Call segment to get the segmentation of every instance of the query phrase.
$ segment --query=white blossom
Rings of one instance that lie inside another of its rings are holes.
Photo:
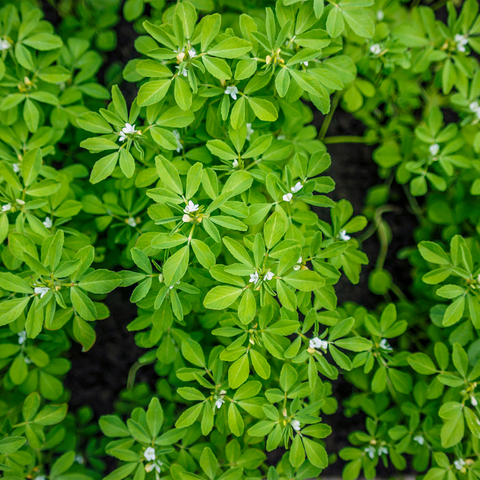
[[[249,142],[251,136],[254,132],[253,128],[251,123],[247,123],[246,125],[247,133],[246,138]]]
[[[13,171],[16,173],[18,173],[20,171],[20,167],[18,163],[13,163],[15,164],[12,164]]]
[[[286,136],[282,134],[281,134],[277,136],[277,140],[285,140],[286,138]]]
[[[454,461],[454,465],[457,470],[462,470],[462,469],[466,464],[465,460],[462,458]]]
[[[252,274],[250,274],[250,278],[249,282],[252,283],[257,283],[259,280],[259,276],[258,272],[254,271],[256,272]]]
[[[2,212],[4,212],[8,211],[12,209],[12,205],[9,203],[2,205]]]
[[[220,409],[225,402],[223,398],[220,397],[216,399],[215,406],[218,409]]]
[[[467,35],[456,34],[454,38],[455,44],[456,42],[457,50],[460,52],[465,52],[466,50],[466,45],[468,44],[468,40]]]
[[[379,346],[380,348],[385,350],[392,351],[393,349],[389,344],[387,340],[386,339],[382,339],[379,344]]]
[[[197,54],[196,50],[192,47],[188,50],[188,54],[190,58],[194,58]]]
[[[19,205],[25,205],[25,201],[21,199],[18,199],[18,198],[14,201]]]
[[[232,163],[232,168],[238,168],[239,164],[238,159],[234,159]]]
[[[182,218],[182,221],[186,223],[191,222],[193,220],[188,214],[184,214]]]
[[[290,424],[295,431],[299,431],[301,429],[300,425],[300,421],[296,420],[292,420],[290,423]]]
[[[309,348],[317,349],[321,349],[319,348],[326,350],[328,347],[328,342],[324,340],[322,340],[317,337],[315,337],[309,341]]]
[[[293,268],[296,272],[297,271],[300,269],[303,262],[303,259],[301,255],[298,260],[296,265],[293,266]]]
[[[9,41],[5,39],[1,39],[0,42],[0,51],[3,51],[8,49],[11,48],[11,45]]]
[[[419,435],[416,436],[412,439],[420,445],[423,445],[425,441],[423,436]]]
[[[46,287],[37,287],[34,289],[34,293],[40,295],[40,298],[44,298],[43,297],[50,289]]]
[[[294,193],[296,193],[302,189],[303,187],[302,183],[301,182],[297,182],[292,188],[291,186],[291,191]]]
[[[79,454],[74,456],[74,461],[81,465],[83,465],[85,462],[85,460],[83,456]]]
[[[282,197],[285,202],[290,202],[292,200],[293,196],[293,194],[291,193],[286,193],[288,194],[284,194],[283,197]]]
[[[187,77],[188,75],[188,69],[184,68],[181,73],[182,76]]]
[[[470,103],[469,108],[472,112],[478,112],[479,108],[480,110],[480,105],[478,101],[474,101]]]
[[[265,280],[268,281],[272,280],[274,276],[274,273],[270,271],[266,273],[264,277]]]
[[[31,364],[32,362],[32,361],[29,357],[25,356],[24,358],[24,362],[27,364]]]
[[[369,446],[364,449],[364,450],[370,458],[371,459],[373,459],[375,455],[375,448],[373,446]]]
[[[308,61],[305,61],[301,63],[305,66],[308,66],[309,62],[308,64]]]
[[[339,239],[343,241],[347,241],[351,239],[351,238],[348,234],[347,236],[346,230],[341,230],[339,234]]]
[[[137,129],[136,131],[135,129],[135,125],[132,125],[128,123],[126,123],[124,128],[119,132],[119,141],[124,142],[127,138],[127,136],[133,134],[138,133]]]
[[[437,155],[440,149],[440,147],[438,143],[436,143],[429,146],[429,151],[433,156]]]
[[[379,55],[381,53],[382,49],[380,45],[379,44],[375,44],[370,47],[370,49],[371,53],[375,55]]]
[[[43,222],[42,222],[45,227],[47,228],[51,228],[53,225],[52,219],[51,218],[47,216]]]
[[[177,130],[173,130],[172,132],[176,138],[177,144],[177,146],[176,151],[179,152],[183,149],[183,145],[180,140],[180,134]]]
[[[380,456],[384,454],[388,454],[388,448],[384,446],[382,446],[378,448],[378,455]]]
[[[137,225],[137,223],[133,217],[129,217],[126,221],[127,224],[132,227],[136,227]]]
[[[145,471],[148,473],[154,470],[158,473],[162,472],[161,471],[161,465],[164,465],[160,462],[155,463],[147,464],[145,467]]]
[[[43,475],[39,475],[41,476],[36,476],[34,480],[46,480],[46,477]]]
[[[472,406],[477,406],[478,404],[478,402],[475,396],[473,394],[470,398],[470,399]]]
[[[145,450],[144,455],[145,459],[148,461],[154,461],[156,458],[155,450],[153,447],[149,447]]]
[[[18,333],[18,342],[20,345],[24,343],[25,342],[27,338],[27,334],[25,330],[24,330]]]
[[[227,86],[225,90],[225,94],[230,95],[233,100],[236,100],[237,98],[238,90],[236,86]]]
[[[190,200],[184,209],[184,213],[192,213],[198,210],[199,209],[199,205],[198,204],[194,204],[194,202]]]
[[[384,18],[384,13],[383,11],[379,9],[376,14],[376,17],[378,21],[382,21]]]

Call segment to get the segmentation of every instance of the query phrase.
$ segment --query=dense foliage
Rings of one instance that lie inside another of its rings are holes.
[[[167,2],[163,0],[92,1],[60,0],[56,6],[61,20],[55,30],[35,4],[5,1],[0,11],[0,471],[7,480],[171,479],[180,480],[304,479],[317,477],[331,463],[344,459],[343,479],[374,478],[379,461],[400,471],[410,468],[432,480],[480,477],[480,411],[475,391],[480,373],[480,227],[480,161],[480,69],[475,54],[480,54],[480,20],[477,0],[426,6],[394,0],[285,0],[257,2],[198,0]],[[71,367],[67,352],[75,341],[87,352],[96,343],[95,323],[110,316],[103,299],[118,287],[137,305],[138,316],[127,326],[145,352],[133,366],[116,411],[95,421],[89,407],[67,414],[69,394],[62,382]],[[327,175],[331,162],[327,145],[344,142],[375,144],[373,159],[378,165],[379,184],[369,190],[362,215],[355,215],[349,200],[332,201],[335,182]],[[414,245],[399,254],[410,261],[412,281],[409,293],[394,284],[384,259],[393,235],[382,215],[390,209],[395,183],[418,220]],[[358,284],[362,266],[369,262],[360,244],[376,232],[381,246],[368,286],[380,298],[375,312],[350,302],[338,307],[335,287],[340,280]],[[321,418],[337,411],[339,401],[346,416],[365,413],[365,430],[350,434],[351,446],[338,452],[324,449],[332,423]],[[122,15],[122,22],[134,22],[136,56],[123,65],[113,63],[97,78],[107,53],[117,46],[115,26]],[[365,136],[328,137],[328,127],[338,107],[351,113],[366,125]],[[152,363],[158,376],[156,391],[134,381],[136,370]],[[340,375],[353,384],[355,393],[347,399],[332,396],[332,385]],[[122,80],[138,93],[130,102],[124,99]],[[105,455],[116,458],[116,470],[106,471]],[[324,116],[319,131],[312,124],[314,117]],[[266,456],[276,449],[278,461]]]

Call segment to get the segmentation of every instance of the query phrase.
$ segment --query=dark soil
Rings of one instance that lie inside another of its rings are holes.
[[[97,342],[89,352],[82,353],[79,344],[73,344],[70,355],[72,368],[65,381],[67,387],[71,392],[70,407],[74,410],[83,405],[91,406],[97,419],[102,415],[112,413],[119,394],[125,387],[129,369],[145,351],[135,345],[133,332],[128,332],[126,327],[136,316],[136,307],[129,302],[130,291],[120,289],[109,295],[106,302],[111,312],[110,318],[96,323]],[[377,167],[371,158],[374,147],[361,144],[334,144],[327,146],[333,162],[328,174],[335,180],[337,187],[331,196],[334,200],[347,199],[352,203],[355,215],[362,214],[367,189],[381,182],[377,174]],[[405,293],[410,282],[408,262],[397,258],[397,252],[406,246],[414,244],[412,233],[417,224],[414,215],[409,212],[408,203],[401,189],[393,187],[393,203],[398,207],[394,213],[385,214],[383,218],[389,223],[394,238],[389,247],[385,267],[392,275],[394,281]],[[347,436],[354,430],[364,430],[364,416],[360,414],[348,420],[343,414],[342,400],[348,398],[355,388],[341,377],[333,385],[333,395],[339,400],[339,409],[333,416],[324,416],[324,421],[332,426],[333,432],[326,440],[329,453],[337,452],[349,444]],[[368,275],[372,270],[379,251],[379,244],[375,234],[363,243],[362,248],[369,258],[370,264],[363,268],[358,285],[352,285],[344,275],[336,288],[339,304],[348,301],[353,301],[372,310],[385,299],[371,293],[368,288]],[[114,63],[124,65],[132,58],[138,56],[132,43],[137,36],[131,24],[122,19],[116,26],[118,48],[112,52],[105,53],[105,62],[98,79],[103,80],[108,67]],[[326,136],[341,135],[362,135],[364,129],[362,123],[340,109],[335,113]],[[136,379],[154,385],[157,377],[152,367],[143,367]],[[61,20],[52,5],[42,1],[46,19],[56,25]],[[324,471],[325,476],[340,476],[345,462],[340,459]],[[136,94],[135,85],[124,82],[121,88],[129,103]],[[313,123],[319,130],[323,120],[322,115],[318,114]],[[268,459],[275,462],[283,452],[271,452]],[[385,471],[379,463],[378,475],[385,477],[394,471]],[[330,216],[324,212],[320,216],[328,220]]]

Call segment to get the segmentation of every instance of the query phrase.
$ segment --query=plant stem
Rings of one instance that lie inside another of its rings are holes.
[[[350,136],[346,135],[348,136],[330,136],[323,139],[323,143],[326,144],[348,143],[361,143],[365,144],[369,142],[367,140],[365,137],[359,136]]]
[[[342,92],[338,91],[337,92],[336,91],[332,100],[331,108],[324,120],[318,136],[319,141],[323,141],[334,114],[339,102],[341,93]]]
[[[422,216],[422,212],[417,200],[416,199],[410,192],[406,185],[402,185],[402,186],[405,193],[409,202],[411,208],[413,212],[417,218],[419,225],[421,225],[423,220]]]

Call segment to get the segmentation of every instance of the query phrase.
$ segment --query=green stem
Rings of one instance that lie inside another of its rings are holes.
[[[319,141],[323,141],[334,114],[339,102],[341,93],[342,92],[338,91],[337,92],[336,91],[332,100],[331,108],[324,120],[320,131],[318,137]]]
[[[323,143],[326,144],[351,143],[359,143],[368,144],[369,142],[365,137],[359,136],[350,136],[346,135],[348,136],[330,136],[323,139]]]
[[[417,218],[419,225],[421,225],[423,220],[422,215],[422,211],[416,199],[411,193],[406,185],[402,185],[402,186],[405,193],[409,202],[411,208],[413,212]]]
[[[396,284],[392,283],[390,288],[395,295],[401,300],[407,302],[408,302],[408,300],[405,295],[402,291]]]

